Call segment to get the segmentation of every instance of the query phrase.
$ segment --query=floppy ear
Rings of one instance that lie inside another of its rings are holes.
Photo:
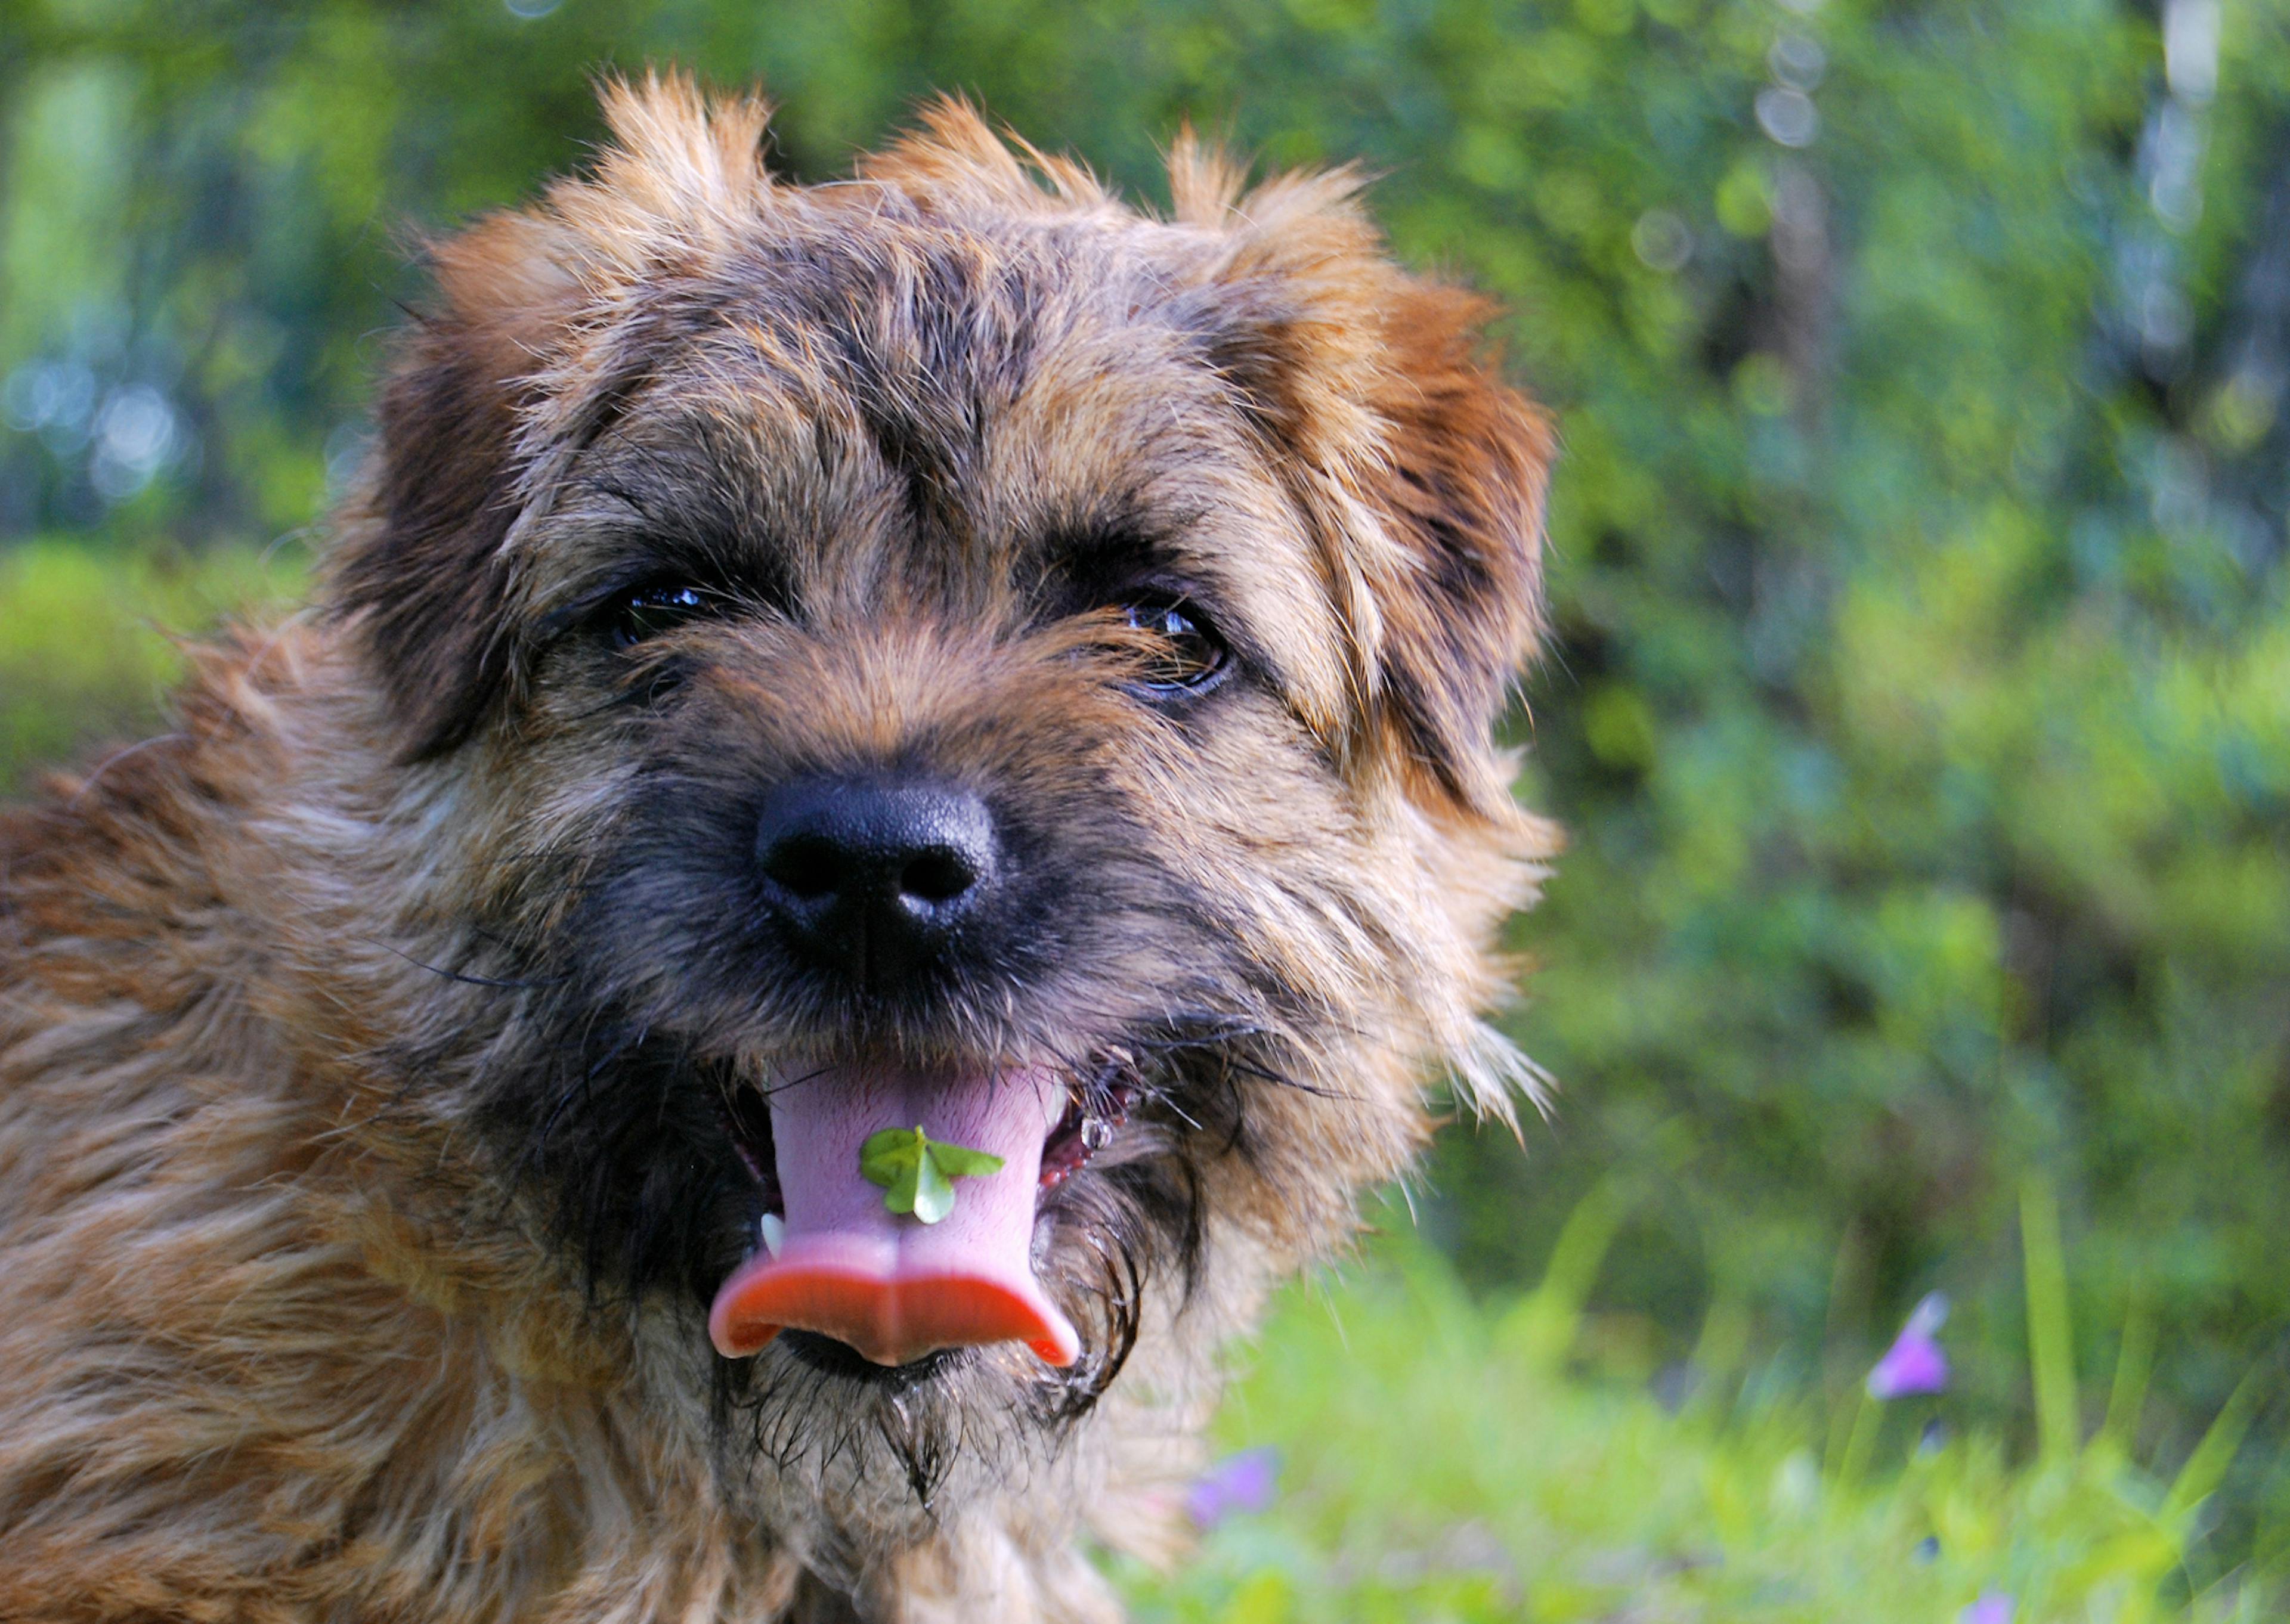
[[[406,339],[378,405],[380,447],[361,518],[346,532],[327,563],[334,612],[350,619],[388,694],[409,758],[446,751],[469,735],[508,676],[509,644],[506,626],[511,579],[502,547],[517,512],[522,460],[516,450],[521,413],[532,402],[532,355],[520,354],[508,332],[453,300],[452,268],[467,268],[488,228],[481,227],[440,252],[445,308],[420,322]]]
[[[1510,683],[1539,645],[1543,626],[1541,552],[1546,484],[1555,440],[1546,417],[1482,367],[1473,354],[1491,306],[1454,290],[1418,284],[1391,304],[1384,334],[1391,363],[1389,386],[1373,404],[1388,430],[1384,452],[1363,471],[1362,488],[1406,561],[1404,576],[1383,601],[1382,688],[1396,719],[1412,747],[1449,794],[1468,804],[1483,805],[1491,795],[1509,809],[1509,783],[1490,748],[1492,725],[1503,709]]]
[[[1541,633],[1543,499],[1555,437],[1543,413],[1501,381],[1477,356],[1492,303],[1398,269],[1357,204],[1358,178],[1349,172],[1280,177],[1240,197],[1236,169],[1186,138],[1180,139],[1172,164],[1180,220],[1218,229],[1228,245],[1203,292],[1212,354],[1271,444],[1272,460],[1319,531],[1329,581],[1351,633],[1369,739],[1385,736],[1418,793],[1505,822],[1517,816],[1490,734],[1511,680],[1534,651]]]
[[[538,208],[494,215],[431,247],[439,306],[404,338],[378,406],[380,447],[361,503],[327,563],[332,609],[352,624],[388,694],[409,758],[436,755],[465,740],[517,675],[512,530],[566,459],[606,425],[657,349],[658,303],[643,297],[646,280],[723,241],[772,189],[759,151],[767,109],[751,98],[708,101],[686,78],[649,76],[636,84],[608,81],[602,92],[613,138],[590,177],[556,181]]]

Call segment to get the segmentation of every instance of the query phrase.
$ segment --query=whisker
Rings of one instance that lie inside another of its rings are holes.
[[[387,943],[372,938],[361,936],[353,939],[390,954],[420,969],[453,982],[509,990],[539,990],[564,984],[569,978],[563,975],[544,980],[513,980],[479,976],[430,964]]]

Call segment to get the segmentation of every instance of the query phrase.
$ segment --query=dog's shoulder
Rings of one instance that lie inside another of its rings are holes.
[[[318,1020],[297,983],[356,953],[308,871],[371,839],[341,786],[372,756],[323,622],[295,620],[195,649],[166,732],[106,753],[0,817],[0,1618],[282,1617],[381,1605],[393,1588],[462,1617],[516,1613],[539,1570],[530,1562],[462,1561],[476,1548],[597,1550],[642,1502],[680,1558],[653,1575],[661,1586],[794,1585],[784,1557],[731,1555],[703,1455],[630,1421],[630,1396],[586,1381],[550,1326],[472,1331],[468,1280],[439,1272],[438,1214],[386,1199],[365,1122],[388,1108],[352,1011]]]

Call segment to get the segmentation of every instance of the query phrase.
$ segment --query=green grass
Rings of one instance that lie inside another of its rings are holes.
[[[1343,1279],[1292,1292],[1255,1349],[1219,1425],[1225,1446],[1277,1445],[1285,1461],[1280,1497],[1268,1512],[1228,1519],[1173,1577],[1121,1564],[1117,1574],[1145,1624],[1528,1620],[1915,1621],[1947,1624],[1983,1595],[2010,1596],[2015,1623],[2272,1618],[2278,1598],[2248,1576],[2206,1574],[2200,1540],[2204,1506],[2238,1442],[2247,1400],[2233,1404],[2173,1480],[2142,1472],[2122,1451],[2137,1396],[2119,1383],[2113,1424],[2078,1436],[2072,1372],[2062,1369],[2064,1300],[2046,1291],[2057,1265],[2038,1190],[2030,1194],[2030,1277],[2038,1283],[2030,1345],[2055,1368],[2038,1374],[2041,1438],[2022,1452],[1996,1436],[1950,1430],[1947,1396],[1880,1405],[1857,1394],[1835,1409],[1727,1367],[1723,1328],[1706,1339],[1696,1390],[1676,1409],[1658,1401],[1646,1383],[1604,1377],[1574,1351],[1594,1339],[1579,1306],[1598,1261],[1600,1212],[1581,1213],[1542,1286],[1515,1301],[1485,1307],[1468,1300],[1442,1260],[1395,1228]]]

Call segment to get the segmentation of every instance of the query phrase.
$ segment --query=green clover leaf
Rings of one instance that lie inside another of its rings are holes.
[[[869,1181],[885,1188],[885,1207],[893,1213],[910,1213],[925,1225],[938,1223],[952,1212],[956,1199],[951,1181],[954,1178],[984,1176],[998,1171],[1005,1164],[999,1156],[949,1143],[933,1141],[918,1127],[882,1129],[869,1137],[861,1148],[861,1172]]]

